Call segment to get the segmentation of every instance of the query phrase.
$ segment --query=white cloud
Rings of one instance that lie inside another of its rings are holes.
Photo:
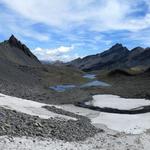
[[[24,0],[26,1],[14,0],[2,0],[7,6],[28,19],[29,19],[33,21],[42,23],[62,29],[67,29],[81,25],[87,25],[89,29],[97,31],[116,30],[126,30],[135,31],[140,30],[146,28],[150,26],[149,16],[150,14],[148,13],[143,17],[141,19],[130,16],[134,11],[138,11],[139,10],[135,7],[139,1],[139,0],[134,1],[132,0],[125,0],[127,1],[119,0],[64,0],[50,0],[52,1],[47,0],[41,1],[43,0]]]
[[[25,36],[23,37],[27,37],[38,40],[39,41],[48,41],[50,37],[46,34],[40,33],[30,28],[30,25],[34,24],[33,23],[33,22],[28,20],[27,22],[25,19],[24,19],[14,14],[11,14],[8,12],[3,11],[2,13],[0,10],[0,33],[5,35],[12,34],[12,33],[20,37]]]
[[[23,0],[10,0],[0,0],[0,3],[5,5],[5,10],[0,10],[0,34],[7,35],[13,33],[18,37],[24,40],[24,37],[31,38],[28,41],[35,39],[36,40],[34,45],[31,45],[32,48],[36,46],[36,44],[41,44],[41,47],[53,43],[53,45],[67,45],[72,42],[75,47],[78,47],[78,53],[83,54],[82,50],[87,51],[85,55],[93,53],[104,47],[108,47],[117,40],[121,41],[125,40],[131,43],[133,41],[137,41],[137,45],[144,44],[149,45],[149,40],[150,16],[150,4],[149,0],[82,0]],[[53,49],[44,49],[40,48],[34,50],[37,55],[40,59],[63,60],[69,60],[77,57],[76,51],[70,52],[70,47],[61,46],[61,47]],[[135,16],[136,12],[140,12],[142,10],[143,13],[140,17],[136,15]],[[140,5],[141,2],[145,2],[148,9]],[[130,35],[128,36],[123,35],[122,32],[125,32]],[[43,27],[38,27],[39,23]],[[109,34],[114,34],[114,36],[109,36]],[[117,31],[122,30],[121,33]],[[39,42],[37,41],[43,41],[43,43]],[[107,34],[105,36],[105,30]],[[117,36],[122,38],[117,38]],[[33,25],[37,25],[36,27]]]
[[[55,49],[54,50],[54,51],[62,53],[65,53],[70,51],[74,49],[74,48],[73,44],[71,47],[60,46],[59,48]]]
[[[60,46],[60,47],[52,49],[45,49],[38,47],[33,50],[33,53],[41,60],[47,60],[54,61],[58,60],[66,62],[79,57],[78,54],[69,55],[69,51],[70,53],[74,48],[73,44],[72,46],[68,47],[64,46]]]

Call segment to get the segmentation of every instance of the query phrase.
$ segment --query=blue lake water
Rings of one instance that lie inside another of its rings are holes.
[[[85,84],[81,85],[81,88],[92,87],[106,86],[104,87],[109,86],[111,85],[104,82],[96,80],[93,81],[89,82]]]
[[[87,74],[82,77],[87,78],[93,80],[89,82],[81,85],[75,86],[77,85],[69,84],[59,85],[48,87],[51,89],[57,92],[66,92],[64,91],[69,90],[75,88],[79,88],[94,87],[106,87],[111,85],[106,83],[106,82],[95,80],[93,79],[96,79],[96,75],[94,74]]]
[[[49,88],[58,92],[63,92],[67,90],[72,89],[76,87],[75,85],[68,84],[66,85],[58,85],[49,87]]]
[[[96,77],[96,75],[94,74],[87,74],[83,76],[84,78],[91,79],[95,79]]]

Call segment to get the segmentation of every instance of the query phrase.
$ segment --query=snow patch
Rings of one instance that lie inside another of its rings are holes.
[[[98,116],[92,119],[91,118],[92,123],[96,125],[99,124],[103,124],[107,126],[109,128],[116,131],[128,133],[126,134],[138,134],[142,133],[148,129],[150,129],[150,113],[148,113],[133,115],[121,114],[105,113],[101,112]]]
[[[146,106],[150,105],[150,101],[149,100],[141,99],[132,99],[122,98],[118,96],[114,95],[94,95],[93,98],[93,100],[85,103],[88,105],[89,105],[101,107],[106,107],[118,109],[123,110],[128,110],[133,109],[139,107]]]
[[[52,112],[47,110],[47,109],[41,107],[47,105],[47,104],[37,102],[14,97],[5,95],[4,94],[0,94],[0,106],[7,109],[15,110],[19,112],[20,112],[34,116],[38,116],[43,119],[48,119],[52,117],[55,118],[63,119],[70,120],[68,119],[77,120],[76,118],[71,117],[55,113]],[[51,106],[53,105],[48,105]]]
[[[124,114],[108,113],[100,112],[98,116],[94,118],[91,118],[92,123],[97,126],[100,124],[104,124],[105,125],[109,128],[116,131],[128,133],[126,134],[139,134],[147,130],[148,129],[150,129],[150,113],[136,114]],[[95,95],[94,97],[93,95],[93,100],[89,102],[86,102],[87,105],[91,105],[100,107],[104,108],[105,107],[118,109],[123,110],[128,110],[137,108],[138,109],[143,107],[141,106],[148,106],[150,105],[150,101],[145,99],[132,99],[122,98],[118,96],[114,95]]]
[[[133,115],[125,114],[106,113],[105,113],[98,111],[90,110],[85,108],[79,107],[72,105],[68,104],[66,105],[62,105],[58,107],[67,111],[69,111],[76,114],[85,116],[89,118],[91,120],[92,124],[99,128],[102,128],[102,125],[110,129],[111,130],[118,132],[125,132],[125,134],[139,134],[144,132],[148,129],[150,129],[150,113],[138,114]]]

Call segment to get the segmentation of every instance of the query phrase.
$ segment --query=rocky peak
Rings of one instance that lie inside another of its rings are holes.
[[[145,49],[141,47],[136,47],[132,49],[129,56],[129,60],[131,58],[133,58],[139,55],[145,51]]]
[[[131,52],[141,52],[145,50],[144,48],[140,47],[136,47],[132,49]]]
[[[121,44],[119,43],[116,44],[109,49],[109,51],[114,52],[118,52],[127,51],[128,53],[129,50]]]
[[[17,41],[17,38],[12,34],[9,39],[9,41]]]
[[[23,44],[13,35],[11,35],[11,36],[7,42],[11,45],[9,46],[15,47],[21,50],[27,55],[30,57],[35,57],[30,51],[28,47],[24,44]]]
[[[23,44],[13,35],[12,34],[8,41],[10,45],[21,49],[23,48]]]
[[[109,49],[116,48],[122,48],[123,46],[121,43],[117,43],[114,45]]]
[[[116,44],[109,49],[109,50],[105,51],[99,55],[102,56],[102,57],[114,54],[118,54],[122,56],[123,55],[128,55],[129,51],[128,49],[121,44],[118,43]]]

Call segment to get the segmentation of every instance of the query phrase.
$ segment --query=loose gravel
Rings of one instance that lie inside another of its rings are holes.
[[[22,113],[0,107],[0,136],[4,136],[5,135],[19,137],[25,136],[30,137],[37,137],[46,138],[57,139],[67,141],[81,141],[86,139],[86,138],[94,136],[97,132],[102,132],[103,130],[98,129],[91,125],[89,120],[83,117],[80,118],[78,115],[78,120],[63,120],[58,118],[42,119],[38,117],[34,116],[32,116]],[[52,107],[53,111],[56,108]],[[59,111],[58,110],[57,108],[55,112]],[[62,111],[60,110],[59,114]]]

